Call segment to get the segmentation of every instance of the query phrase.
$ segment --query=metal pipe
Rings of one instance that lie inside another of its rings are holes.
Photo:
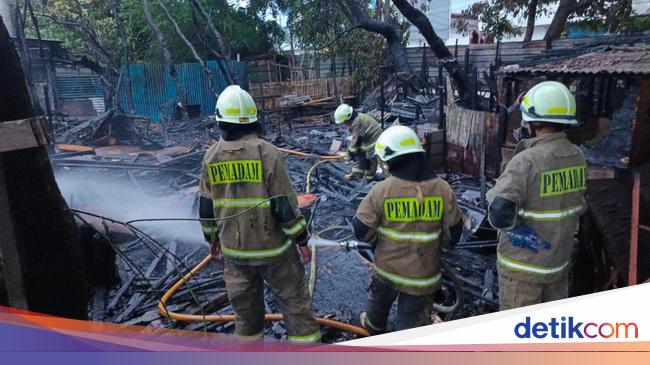
[[[629,262],[628,279],[628,286],[637,285],[637,271],[638,249],[639,218],[640,181],[640,175],[638,172],[634,174],[634,184],[632,193],[631,212],[631,227],[630,250]]]

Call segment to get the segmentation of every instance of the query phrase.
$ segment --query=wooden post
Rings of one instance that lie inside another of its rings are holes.
[[[381,126],[382,130],[385,129],[384,111],[385,103],[385,99],[384,78],[384,74],[385,70],[383,66],[384,65],[379,65],[378,70],[379,68],[380,78],[380,108]]]
[[[634,184],[632,193],[631,210],[631,231],[629,264],[628,277],[628,286],[637,285],[637,270],[638,248],[639,218],[640,181],[640,173],[634,173]]]
[[[2,165],[2,159],[0,159],[0,304],[2,300],[6,293],[7,305],[14,308],[27,310],[28,308],[23,279],[21,260],[19,260],[18,243],[15,234],[14,226],[12,218]]]

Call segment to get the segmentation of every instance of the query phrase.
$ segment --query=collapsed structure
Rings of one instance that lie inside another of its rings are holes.
[[[589,215],[582,221],[577,263],[573,270],[573,295],[603,290],[645,280],[650,276],[647,265],[630,266],[629,242],[644,222],[629,230],[630,212],[637,196],[629,194],[632,168],[644,174],[647,165],[648,101],[648,48],[623,46],[595,50],[589,45],[573,51],[507,46],[507,52],[534,53],[536,61],[500,68],[511,61],[500,59],[499,43],[494,54],[486,47],[473,50],[494,64],[477,71],[467,52],[465,71],[474,94],[484,96],[468,106],[455,103],[453,88],[441,70],[437,78],[430,78],[424,49],[421,76],[426,79],[420,93],[406,92],[403,86],[416,78],[389,77],[362,104],[351,95],[350,81],[333,80],[281,81],[249,85],[253,94],[258,93],[265,129],[264,136],[284,153],[294,190],[306,194],[301,197],[312,233],[342,243],[350,238],[350,225],[357,206],[372,186],[367,181],[349,182],[342,178],[351,168],[338,158],[347,134],[330,122],[332,113],[341,100],[359,105],[385,127],[395,122],[412,127],[422,140],[432,169],[452,185],[462,209],[465,227],[458,249],[443,253],[446,273],[435,307],[437,317],[445,321],[498,310],[495,256],[496,232],[486,221],[486,192],[515,147],[510,131],[520,123],[516,113],[506,112],[519,94],[540,79],[562,79],[577,94],[579,118],[586,127],[576,131],[575,142],[582,145],[590,163],[587,173]],[[145,115],[129,115],[112,109],[91,118],[59,114],[52,116],[57,145],[50,158],[60,187],[82,233],[86,271],[91,290],[90,318],[119,323],[227,332],[233,331],[230,305],[218,262],[205,260],[208,249],[203,243],[197,215],[197,192],[202,156],[220,135],[204,99],[180,108],[165,95],[163,69],[143,64],[135,70],[140,77],[155,71],[157,76],[143,81],[137,101],[147,106]],[[308,270],[317,314],[333,326],[323,332],[326,343],[354,337],[355,329],[334,323],[355,324],[365,304],[364,295],[370,274],[370,253],[333,245],[318,250]],[[286,332],[281,322],[266,326],[267,335],[279,338]],[[281,83],[293,84],[294,90],[311,87],[312,92],[286,92]],[[638,262],[648,262],[648,247],[639,247]],[[63,85],[62,97],[73,95],[74,81]],[[82,95],[86,111],[96,110],[90,96]],[[267,313],[277,313],[277,304],[267,295]],[[149,98],[144,90],[155,90],[156,97]],[[70,113],[78,100],[70,100]],[[638,37],[622,43],[639,43]],[[641,213],[648,208],[641,199]],[[181,81],[192,84],[190,75]],[[642,241],[648,233],[641,230]]]

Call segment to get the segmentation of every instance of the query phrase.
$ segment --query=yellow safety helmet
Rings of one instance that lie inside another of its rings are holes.
[[[523,117],[522,124],[535,121],[571,125],[579,124],[575,118],[576,110],[576,102],[574,96],[564,84],[554,81],[545,81],[536,85],[527,92],[520,103],[520,109]]]
[[[413,129],[405,126],[392,126],[385,130],[378,138],[375,145],[375,154],[383,161],[388,161],[395,157],[410,153],[425,152],[417,135]]]
[[[249,124],[257,121],[257,109],[254,101],[250,94],[237,85],[230,85],[224,89],[217,99],[215,112],[217,121],[236,124]]]
[[[334,120],[336,124],[341,124],[350,119],[350,118],[353,113],[353,108],[349,105],[344,103],[344,104],[339,105],[335,111],[334,116]]]

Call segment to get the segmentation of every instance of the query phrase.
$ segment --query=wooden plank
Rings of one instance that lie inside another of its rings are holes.
[[[86,152],[93,151],[96,150],[92,147],[80,145],[60,144],[56,144],[56,149],[60,151],[71,152]]]
[[[36,147],[44,145],[51,144],[51,142],[47,136],[45,119],[41,117],[37,117],[22,120],[10,121],[0,123],[0,152],[4,152],[16,150]]]

